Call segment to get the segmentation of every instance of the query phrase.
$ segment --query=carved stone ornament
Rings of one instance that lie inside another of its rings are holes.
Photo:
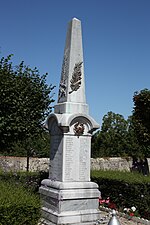
[[[68,74],[68,51],[67,49],[64,55],[63,63],[62,67],[61,80],[59,88],[58,102],[62,97],[66,97],[67,82]]]
[[[61,98],[66,96],[66,84],[61,82],[59,88],[59,101],[60,99]]]
[[[75,134],[75,135],[79,136],[83,134],[84,132],[84,128],[85,130],[84,125],[85,124],[77,122],[74,126],[73,130]]]
[[[72,79],[70,80],[71,84],[70,86],[71,90],[69,93],[70,94],[74,91],[76,91],[80,88],[81,84],[81,79],[82,79],[81,75],[82,75],[81,71],[81,67],[83,62],[78,62],[80,63],[76,63],[74,67],[74,70],[72,75]]]

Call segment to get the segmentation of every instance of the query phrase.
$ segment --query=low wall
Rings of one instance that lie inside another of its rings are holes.
[[[128,158],[115,157],[111,158],[95,158],[97,159],[91,158],[91,169],[100,170],[100,169],[105,170],[113,170],[126,171],[130,171],[132,167],[132,158]],[[0,159],[0,169],[4,171],[26,171],[27,160],[26,157],[9,157],[1,156]],[[30,158],[29,165],[29,171],[48,171],[49,169],[49,158]],[[150,169],[150,157],[148,160],[149,167]]]
[[[109,158],[109,157],[107,158],[94,158],[96,159],[92,158],[91,161],[91,169],[94,170],[113,170],[126,171],[130,171],[132,167],[132,158],[127,158],[115,157]]]
[[[0,159],[0,169],[4,171],[26,171],[27,162],[27,158],[25,157],[15,157],[1,156]],[[49,169],[49,158],[30,158],[29,161],[29,171],[33,171],[31,172],[38,171],[48,171]]]

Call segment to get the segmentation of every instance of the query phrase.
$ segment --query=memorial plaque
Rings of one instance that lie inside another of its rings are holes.
[[[65,151],[64,160],[64,181],[89,181],[90,179],[90,137],[84,136],[79,137],[79,138],[75,136],[70,136],[65,138],[65,148],[64,153]]]
[[[51,145],[50,162],[50,167],[49,178],[53,180],[57,180],[61,181],[62,173],[62,136],[58,135],[59,136],[52,136],[51,139]]]
[[[73,181],[74,179],[72,175],[73,175],[74,163],[74,156],[75,158],[74,153],[73,139],[72,137],[68,137],[66,140],[66,144],[65,157],[65,180],[68,181]]]
[[[64,164],[64,181],[74,181],[78,180],[78,171],[77,164],[78,166],[78,161],[77,154],[78,156],[77,150],[78,152],[77,144],[78,146],[78,141],[76,137],[72,136],[70,136],[65,138],[65,147]]]
[[[79,180],[82,181],[89,181],[90,163],[90,138],[86,137],[81,137],[80,141],[80,145],[79,160]]]

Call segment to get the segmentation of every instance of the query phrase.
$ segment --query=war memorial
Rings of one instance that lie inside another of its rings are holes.
[[[90,166],[91,144],[91,138],[93,131],[100,127],[95,120],[90,117],[88,106],[86,102],[84,71],[84,65],[82,43],[82,34],[81,21],[75,18],[74,18],[69,22],[68,27],[61,74],[58,97],[58,101],[54,108],[54,113],[50,114],[47,120],[46,125],[50,132],[51,144],[50,158],[49,177],[48,179],[43,180],[39,191],[42,199],[42,225],[65,224],[70,224],[91,225],[96,223],[100,216],[100,213],[98,209],[98,199],[100,195],[97,184],[90,181]]]

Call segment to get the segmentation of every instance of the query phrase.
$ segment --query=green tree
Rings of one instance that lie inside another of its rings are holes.
[[[103,122],[102,124],[101,131],[98,131],[94,136],[92,142],[92,157],[102,157],[121,156],[125,156],[128,154],[127,143],[127,135],[128,123],[124,118],[122,115],[113,113],[114,112],[108,112],[103,118]]]
[[[50,156],[50,133],[44,130],[41,133],[31,139],[28,139],[30,148],[30,154],[29,156],[31,157],[46,158]],[[3,155],[9,156],[13,156],[26,157],[27,155],[26,150],[26,142],[21,141],[17,141],[12,147],[8,153],[8,151],[4,152],[3,151]]]
[[[150,90],[146,89],[144,89],[139,92],[135,92],[133,98],[134,105],[133,116],[133,121],[135,133],[139,144],[141,148],[141,153],[143,156],[150,157]]]
[[[10,150],[13,144],[18,141],[25,144],[27,151],[27,155],[31,154],[30,153],[30,146],[31,140],[39,135],[43,130],[42,125],[45,119],[51,111],[52,108],[51,103],[54,102],[52,92],[54,88],[51,84],[49,87],[46,83],[47,74],[41,76],[37,68],[32,69],[24,64],[24,62],[22,62],[17,66],[14,67],[10,61],[11,59],[11,55],[6,58],[1,58],[0,63],[0,148],[1,152]]]
[[[102,149],[100,152],[100,148],[102,143],[101,133],[99,129],[92,137],[91,144],[91,154],[92,158],[94,158],[103,157],[104,155],[104,153]]]
[[[128,124],[127,134],[126,143],[126,147],[128,150],[128,156],[130,156],[134,158],[136,157],[137,158],[141,156],[141,149],[138,142],[137,137],[135,133],[134,125],[133,121],[133,117],[131,116],[129,116],[127,120]]]

